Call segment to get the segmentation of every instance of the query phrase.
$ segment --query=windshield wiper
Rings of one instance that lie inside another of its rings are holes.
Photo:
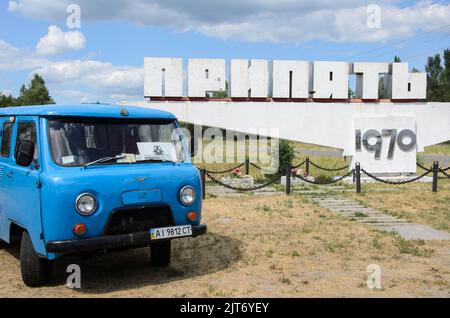
[[[95,160],[84,165],[84,168],[87,168],[89,166],[100,163],[105,163],[114,160],[124,159],[126,156],[127,155],[123,155],[119,156],[111,157],[106,157]]]
[[[175,161],[165,159],[151,158],[148,159],[140,160],[135,161],[138,163],[155,162],[173,162]]]

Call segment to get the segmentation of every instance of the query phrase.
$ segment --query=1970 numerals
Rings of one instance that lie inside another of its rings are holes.
[[[362,134],[361,130],[357,129],[355,132],[355,139],[356,151],[361,151],[361,145],[368,151],[374,153],[374,159],[380,159],[381,149],[382,149],[383,137],[389,137],[389,146],[387,158],[389,159],[393,159],[395,146],[396,143],[401,150],[406,152],[412,150],[416,145],[416,134],[412,130],[408,129],[404,129],[397,133],[397,129],[382,129],[381,133],[377,130],[373,129],[369,129]],[[374,143],[369,143],[370,139],[374,139],[377,141]]]

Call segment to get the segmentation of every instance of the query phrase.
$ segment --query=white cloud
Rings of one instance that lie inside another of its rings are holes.
[[[91,60],[68,60],[49,63],[33,70],[42,75],[47,81],[57,83],[70,83],[74,85],[80,85],[113,93],[136,92],[136,89],[142,90],[144,78],[144,73],[143,68],[126,66],[117,67],[110,63]]]
[[[367,6],[373,3],[373,0],[343,0],[339,1],[325,0],[306,0],[302,1],[292,0],[232,0],[222,1],[200,0],[181,1],[177,0],[99,0],[95,1],[85,0],[78,0],[81,10],[81,18],[86,21],[119,20],[145,25],[167,26],[180,31],[193,30],[212,37],[249,41],[262,41],[300,43],[312,40],[321,40],[337,42],[376,42],[411,36],[416,33],[447,25],[450,18],[450,5],[430,0],[423,0],[411,5],[402,5],[403,1],[389,0],[377,1],[381,8],[381,29],[372,29],[367,27],[366,22],[368,17]],[[53,21],[65,21],[67,14],[65,9],[73,0],[17,0],[9,2],[9,11],[20,13],[27,16]]]
[[[17,48],[12,46],[8,43],[0,39],[0,71],[9,70],[24,70],[31,69],[37,67],[46,63],[47,61],[41,58],[35,56],[34,53],[24,49]]]
[[[53,61],[36,55],[24,49],[15,47],[0,39],[0,70],[4,73],[10,71],[25,70],[29,70],[30,76],[35,73],[41,74],[52,89],[52,95],[56,95],[68,96],[80,101],[93,100],[92,96],[107,96],[104,98],[112,98],[120,96],[143,96],[143,90],[144,74],[143,67],[121,66],[116,66],[111,63],[98,61],[90,59],[84,60],[77,59],[71,60]],[[90,93],[77,93],[77,90],[73,90],[74,86]]]
[[[53,25],[48,27],[48,33],[43,37],[39,41],[36,47],[37,53],[40,55],[54,55],[64,53],[68,51],[75,50],[79,50],[85,48],[86,40],[83,34],[79,31],[72,31],[64,32],[56,26]]]

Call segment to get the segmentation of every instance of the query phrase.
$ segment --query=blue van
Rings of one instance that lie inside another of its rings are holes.
[[[137,107],[84,104],[67,106],[50,105],[9,108],[0,108],[0,243],[10,243],[14,235],[21,238],[20,256],[21,272],[24,283],[29,286],[41,286],[50,280],[53,260],[65,254],[107,252],[127,248],[150,246],[151,265],[158,266],[168,266],[171,258],[171,240],[180,237],[194,237],[206,233],[207,226],[200,224],[202,192],[199,170],[190,162],[191,149],[187,149],[188,141],[181,133],[176,119],[171,113]]]

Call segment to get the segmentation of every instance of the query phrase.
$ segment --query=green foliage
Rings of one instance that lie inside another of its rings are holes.
[[[384,75],[383,75],[379,77],[378,95],[378,98],[381,99],[386,99],[385,83],[385,79]]]
[[[15,104],[15,98],[10,95],[4,95],[4,94],[0,92],[0,107],[7,107],[14,106]]]
[[[356,95],[354,91],[350,88],[348,88],[348,98],[356,98]]]
[[[0,93],[0,107],[22,106],[27,105],[31,105],[54,104],[55,102],[51,97],[45,83],[44,79],[38,74],[34,74],[34,75],[28,86],[22,85],[19,97],[15,98],[10,95],[7,96]]]
[[[321,183],[331,182],[332,180],[333,179],[329,176],[325,175],[317,175],[319,176],[315,177],[315,181]]]
[[[441,56],[438,54],[428,57],[427,63],[425,67],[427,74],[427,101],[450,101],[450,50],[448,49],[444,51],[443,57],[444,61],[444,65],[442,65]]]
[[[228,82],[226,79],[225,85],[226,87],[224,91],[221,91],[213,92],[212,97],[215,98],[227,98],[228,96]]]
[[[293,161],[295,157],[295,152],[294,145],[290,142],[286,140],[280,140],[279,145],[279,172],[285,172],[287,168],[291,166]]]

